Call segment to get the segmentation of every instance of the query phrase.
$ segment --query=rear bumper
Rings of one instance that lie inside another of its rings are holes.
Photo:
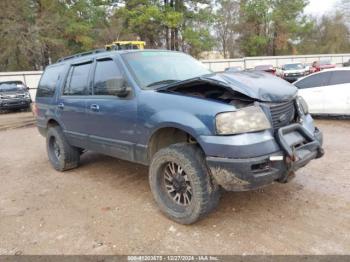
[[[274,181],[287,182],[293,176],[295,171],[309,163],[313,159],[319,158],[323,155],[323,151],[322,147],[323,139],[322,133],[316,128],[315,133],[311,134],[299,124],[294,124],[289,126],[281,128],[276,136],[277,141],[280,146],[280,150],[274,153],[252,158],[236,159],[217,157],[207,157],[206,159],[212,175],[218,184],[228,191],[244,191],[251,190],[273,183]]]

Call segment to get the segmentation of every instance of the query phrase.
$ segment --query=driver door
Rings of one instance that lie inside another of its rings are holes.
[[[137,102],[135,97],[131,91],[126,97],[119,97],[115,95],[111,95],[110,85],[106,83],[112,79],[123,77],[122,71],[115,60],[109,57],[95,60],[94,73],[92,83],[92,95],[86,101],[86,109],[88,121],[88,127],[87,127],[90,145],[90,149],[99,152],[127,160],[133,160],[133,149],[136,142],[135,128],[137,109]]]

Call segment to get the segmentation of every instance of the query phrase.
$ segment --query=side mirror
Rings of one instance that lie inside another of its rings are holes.
[[[109,94],[112,95],[120,97],[125,97],[129,94],[129,90],[127,88],[127,84],[124,78],[120,77],[116,78],[113,78],[106,81],[106,87],[108,91]]]

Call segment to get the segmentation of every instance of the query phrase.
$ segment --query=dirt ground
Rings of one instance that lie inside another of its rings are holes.
[[[32,112],[28,112],[18,111],[19,112],[14,112],[10,113],[6,112],[0,112],[0,131],[2,130],[11,129],[28,126],[33,125],[35,121],[34,122],[33,114]]]
[[[216,211],[196,224],[188,226],[179,225],[165,218],[158,210],[152,198],[148,185],[147,168],[87,151],[82,157],[80,167],[69,172],[61,173],[54,171],[47,159],[44,138],[40,136],[35,127],[28,127],[0,131],[0,254],[209,254],[350,254],[350,121],[318,120],[317,123],[324,133],[326,155],[298,172],[296,178],[288,184],[274,184],[263,189],[251,192],[233,193],[229,192],[225,193]],[[0,126],[4,123],[3,116],[0,116]]]

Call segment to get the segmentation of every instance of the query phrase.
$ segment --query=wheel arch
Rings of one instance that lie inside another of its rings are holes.
[[[158,128],[154,130],[149,139],[147,145],[147,151],[148,161],[150,162],[155,153],[161,149],[177,143],[183,143],[183,142],[191,144],[197,144],[200,149],[204,152],[202,147],[196,137],[194,131],[186,128],[175,125],[169,125],[163,126]]]

